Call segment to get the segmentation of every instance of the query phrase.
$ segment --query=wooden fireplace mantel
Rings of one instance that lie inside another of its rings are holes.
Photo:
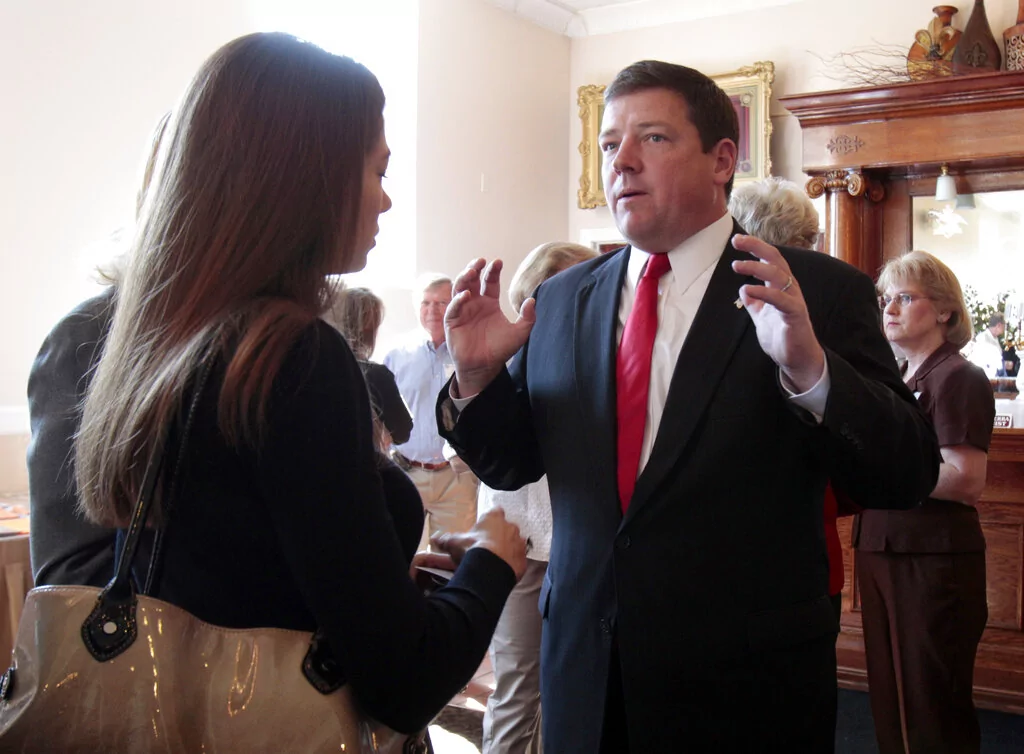
[[[826,195],[826,251],[875,277],[884,261],[913,248],[913,197],[933,195],[941,165],[947,165],[960,193],[1024,189],[1024,72],[1002,72],[851,90],[833,91],[780,98],[800,122],[803,136],[803,167],[810,176],[806,189],[812,197]],[[974,693],[977,705],[1024,715],[1024,430],[995,430],[989,456],[987,486],[977,506],[986,540],[989,619],[977,656]],[[866,680],[859,594],[850,542],[851,519],[840,520],[846,574],[840,635],[837,645],[840,685],[865,690]]]
[[[865,88],[786,96],[779,100],[796,116],[801,125],[803,144],[803,168],[811,177],[807,188],[812,197],[826,195],[826,251],[875,275],[884,260],[909,249],[911,221],[909,197],[934,192],[934,177],[946,163],[962,191],[1024,188],[1024,72],[1001,72]]]

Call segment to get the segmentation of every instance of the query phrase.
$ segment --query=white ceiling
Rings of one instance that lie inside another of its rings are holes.
[[[487,2],[519,15],[540,26],[571,37],[605,34],[715,16],[721,16],[802,1],[800,0],[699,0],[487,0]]]

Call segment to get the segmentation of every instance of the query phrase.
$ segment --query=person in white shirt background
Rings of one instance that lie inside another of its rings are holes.
[[[995,312],[990,316],[987,328],[976,335],[970,346],[968,357],[970,361],[984,370],[989,378],[993,378],[1006,375],[1003,360],[1003,350],[1000,339],[1005,332],[1005,316],[1000,312]]]

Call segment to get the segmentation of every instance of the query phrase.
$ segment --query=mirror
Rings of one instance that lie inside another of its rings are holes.
[[[975,318],[975,332],[984,331],[988,317],[996,307],[1006,314],[1006,330],[1001,342],[1005,350],[1012,347],[1019,355],[1024,354],[1024,333],[1022,329],[1024,310],[1024,190],[959,195],[955,202],[939,202],[932,196],[918,196],[913,198],[913,248],[930,252],[947,264],[959,278],[968,306]],[[1011,396],[1012,385],[1004,385],[1002,380],[994,384],[998,398]],[[1014,426],[1024,425],[1024,415],[1021,422],[1014,421]]]
[[[982,301],[994,304],[998,295],[1012,291],[1010,298],[1024,294],[1024,191],[1007,191],[958,196],[956,202],[939,202],[929,195],[913,198],[913,248],[930,252],[947,264],[957,275],[963,288],[972,287]]]

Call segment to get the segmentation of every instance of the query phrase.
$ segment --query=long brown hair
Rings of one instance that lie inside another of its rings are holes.
[[[383,300],[369,289],[364,287],[348,287],[337,280],[334,284],[332,305],[324,314],[324,319],[345,337],[358,360],[368,361],[375,348],[377,334],[384,317],[385,309]]]
[[[376,79],[364,66],[283,33],[256,33],[236,39],[217,50],[199,69],[167,126],[122,284],[105,350],[85,400],[81,430],[76,442],[76,476],[82,506],[91,519],[104,524],[124,524],[140,489],[142,474],[162,430],[179,410],[184,390],[203,360],[222,354],[229,358],[218,404],[218,423],[228,442],[258,444],[264,426],[265,406],[274,377],[298,334],[316,319],[327,303],[326,274],[347,270],[358,251],[355,247],[366,157],[381,135],[384,95]]]

